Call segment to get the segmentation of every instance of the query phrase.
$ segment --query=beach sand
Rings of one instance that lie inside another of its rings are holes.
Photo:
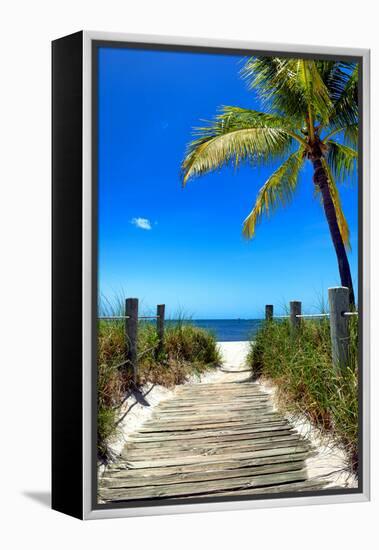
[[[359,485],[356,476],[347,469],[348,459],[346,452],[342,446],[337,444],[327,433],[323,433],[309,422],[305,416],[300,414],[292,414],[280,411],[292,425],[294,429],[310,442],[315,450],[315,455],[305,460],[309,479],[324,479],[327,483],[325,489],[329,489],[334,487],[343,488],[355,488]],[[274,410],[280,410],[277,406],[277,387],[268,380],[259,380],[258,383],[263,391],[271,395]]]
[[[223,369],[232,368],[239,370],[243,367],[245,368],[246,357],[249,349],[249,342],[245,341],[239,341],[235,342],[218,342],[218,346],[222,354],[223,360]]]

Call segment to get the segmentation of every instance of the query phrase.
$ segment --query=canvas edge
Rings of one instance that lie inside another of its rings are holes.
[[[154,35],[145,35],[96,31],[83,31],[83,233],[82,237],[83,251],[83,323],[82,331],[83,347],[83,519],[98,519],[218,511],[227,511],[290,506],[363,502],[370,500],[370,308],[370,135],[369,119],[370,107],[370,49],[327,46],[303,45],[182,37],[173,37]],[[91,56],[91,44],[96,40],[175,45],[261,50],[276,50],[280,52],[297,52],[313,54],[349,55],[362,58],[363,101],[362,112],[363,139],[362,148],[365,152],[363,159],[362,173],[363,195],[362,209],[363,221],[362,257],[363,267],[363,353],[362,378],[363,382],[362,411],[363,419],[362,426],[363,470],[362,493],[297,497],[193,504],[151,506],[131,508],[93,509],[92,480],[92,448],[91,439],[92,413],[91,409],[92,357],[91,329],[92,325],[92,245],[91,241],[92,221],[91,186],[92,169],[91,144],[92,137],[91,120],[92,109],[91,100],[92,61]]]

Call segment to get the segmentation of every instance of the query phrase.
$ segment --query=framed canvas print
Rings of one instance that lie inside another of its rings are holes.
[[[369,50],[128,35],[97,32],[80,32],[53,41],[53,460],[52,483],[54,509],[82,519],[368,500],[369,491]]]

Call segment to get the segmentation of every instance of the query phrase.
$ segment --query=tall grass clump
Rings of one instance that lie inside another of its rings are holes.
[[[129,370],[118,368],[125,356],[125,341],[123,325],[122,321],[100,321],[98,329],[98,358],[97,385],[98,407],[97,427],[98,443],[98,450],[99,458],[104,459],[109,455],[108,443],[116,432],[117,408],[128,388],[132,379],[132,374]]]
[[[173,322],[167,322],[165,331],[163,351],[158,352],[158,340],[155,323],[143,321],[139,321],[138,334],[138,372],[137,385],[142,385],[147,383],[158,384],[167,387],[183,383],[191,376],[198,375],[220,364],[221,358],[214,335],[207,331],[197,327],[186,321],[181,320]],[[121,365],[125,359],[126,342],[123,321],[99,321],[98,332],[98,454],[100,459],[107,460],[110,454],[109,444],[117,433],[117,424],[120,414],[120,406],[133,386],[131,369],[126,365]],[[118,314],[112,311],[112,315]]]
[[[269,321],[264,323],[250,346],[248,362],[252,369],[254,377],[263,377],[272,381],[278,387],[278,402],[281,407],[290,412],[303,414],[315,425],[326,433],[331,435],[333,440],[345,446],[349,460],[349,465],[353,470],[357,470],[358,453],[357,449],[358,437],[358,318],[351,318],[349,322],[350,332],[350,356],[347,368],[335,369],[332,364],[329,320],[302,320],[299,330],[293,331],[289,321]]]

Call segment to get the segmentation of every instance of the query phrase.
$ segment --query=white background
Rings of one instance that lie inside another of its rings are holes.
[[[378,76],[377,57],[379,33],[375,2],[368,0],[321,0],[314,2],[299,0],[247,0],[193,0],[185,2],[178,0],[109,0],[19,1],[3,3],[1,19],[0,110],[1,170],[0,229],[1,244],[0,295],[1,349],[0,402],[2,427],[0,433],[2,467],[0,473],[1,539],[6,540],[3,548],[78,548],[85,545],[90,549],[123,548],[235,548],[239,547],[295,549],[338,548],[349,549],[377,547],[379,513],[378,498],[378,353],[376,344],[379,325],[378,293],[375,287],[378,274],[378,201],[376,159],[378,140],[372,135],[372,232],[373,236],[372,257],[373,304],[372,321],[373,346],[372,365],[373,410],[372,443],[373,452],[372,499],[370,503],[320,506],[99,521],[84,523],[51,511],[46,504],[50,480],[50,40],[83,29],[328,45],[372,48],[372,128],[378,127]]]

